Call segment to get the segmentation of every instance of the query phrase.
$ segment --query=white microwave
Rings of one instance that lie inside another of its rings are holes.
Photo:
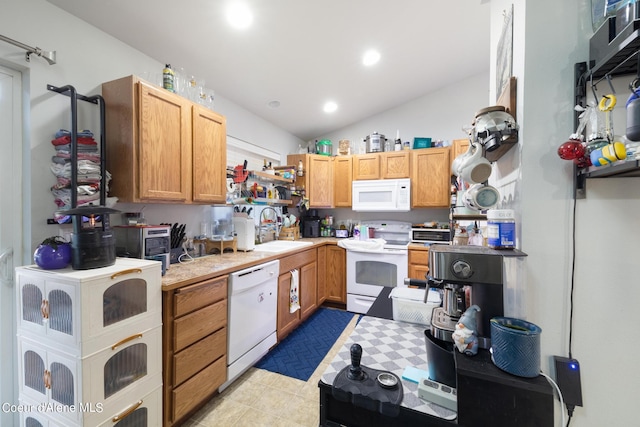
[[[366,212],[408,212],[410,209],[410,179],[407,178],[403,179],[367,180],[352,181],[352,210]]]

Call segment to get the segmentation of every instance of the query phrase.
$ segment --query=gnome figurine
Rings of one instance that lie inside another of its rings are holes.
[[[480,307],[476,305],[472,305],[462,315],[455,327],[452,337],[458,350],[466,355],[471,356],[476,355],[478,350],[478,343],[476,317],[476,313],[480,311]]]

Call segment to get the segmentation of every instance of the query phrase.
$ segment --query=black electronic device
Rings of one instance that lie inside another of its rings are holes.
[[[582,397],[580,375],[580,363],[575,359],[558,356],[554,356],[556,375],[556,382],[562,394],[564,402],[567,407],[571,412],[574,406],[582,406]]]

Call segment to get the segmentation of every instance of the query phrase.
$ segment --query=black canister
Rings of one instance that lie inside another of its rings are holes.
[[[627,102],[626,107],[627,121],[626,132],[626,136],[629,140],[634,141],[640,141],[640,93],[633,93]]]

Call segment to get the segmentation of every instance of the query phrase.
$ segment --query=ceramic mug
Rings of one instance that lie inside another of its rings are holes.
[[[461,163],[458,169],[460,177],[466,182],[475,184],[485,182],[491,174],[492,170],[492,165],[482,154],[482,146],[478,143],[473,143],[473,154],[464,158]]]
[[[491,186],[477,183],[470,187],[463,195],[463,203],[467,208],[479,211],[495,208],[494,207],[498,204],[500,197],[498,190]]]
[[[467,151],[459,155],[453,160],[451,168],[452,174],[456,176],[459,176],[459,170],[461,165],[465,162],[467,158],[471,156],[473,149],[473,144],[469,144]]]

